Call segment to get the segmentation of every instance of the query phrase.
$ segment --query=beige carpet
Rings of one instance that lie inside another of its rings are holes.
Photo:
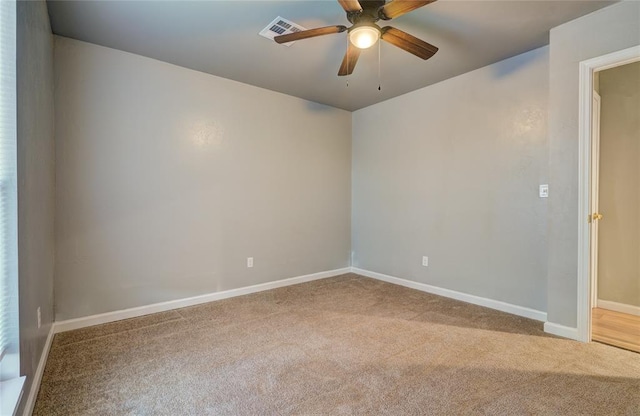
[[[543,334],[542,323],[350,274],[189,308],[58,334],[53,342],[35,409],[35,415],[217,415],[356,414],[360,415],[483,414],[640,415],[640,354],[596,343],[584,344]]]

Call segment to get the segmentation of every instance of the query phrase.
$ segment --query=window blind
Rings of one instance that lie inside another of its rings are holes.
[[[5,380],[17,376],[15,368],[7,368],[8,357],[19,353],[18,330],[18,273],[17,250],[17,129],[16,74],[16,2],[1,0],[0,5],[0,358],[0,380]]]

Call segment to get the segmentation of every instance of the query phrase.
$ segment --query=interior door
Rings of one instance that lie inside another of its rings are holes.
[[[597,302],[598,296],[597,292],[598,256],[598,225],[602,215],[599,211],[599,180],[600,158],[600,109],[601,105],[600,96],[596,91],[593,91],[592,120],[591,167],[591,212],[590,221],[591,225],[590,252],[591,300],[591,307],[597,307]]]

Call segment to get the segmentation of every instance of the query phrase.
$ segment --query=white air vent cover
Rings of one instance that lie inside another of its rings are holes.
[[[259,36],[260,35],[269,39],[273,40],[275,36],[303,31],[307,29],[282,17],[278,16],[277,18],[272,21],[269,25],[259,32]],[[291,42],[283,44],[287,46],[291,46],[294,42]]]

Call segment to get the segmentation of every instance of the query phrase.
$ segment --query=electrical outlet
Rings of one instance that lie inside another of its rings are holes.
[[[422,261],[422,266],[427,267],[428,267],[428,258],[427,256],[423,256]]]
[[[37,309],[37,328],[40,328],[41,326],[41,309],[39,306]]]
[[[248,268],[252,268],[253,266],[253,257],[248,257],[247,260],[247,266]]]

